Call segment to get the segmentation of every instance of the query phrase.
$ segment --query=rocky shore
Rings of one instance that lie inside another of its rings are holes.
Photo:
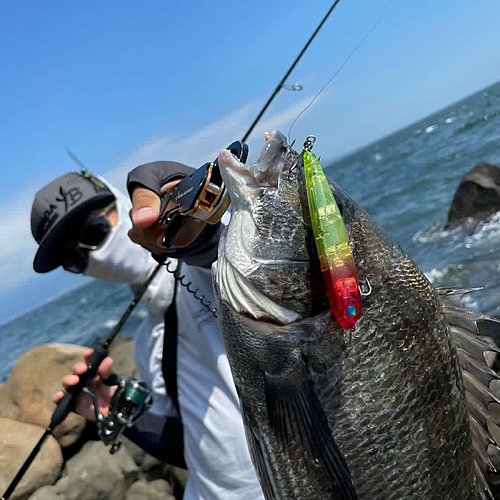
[[[96,425],[71,412],[64,421],[44,443],[39,453],[10,498],[14,500],[124,500],[173,500],[182,498],[187,471],[159,461],[147,454],[129,440],[123,437],[123,445],[116,454],[111,455],[108,448],[97,438]],[[81,360],[86,348],[69,344],[44,344],[27,351],[16,363],[8,380],[0,385],[0,494],[4,492],[42,435],[56,406],[51,402],[52,394],[61,388],[61,378],[71,370],[74,363]],[[114,370],[118,373],[129,376],[137,376],[137,370],[132,356],[133,340],[117,337],[109,351],[115,361]]]

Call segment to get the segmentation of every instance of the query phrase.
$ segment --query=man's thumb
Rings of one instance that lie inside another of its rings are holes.
[[[133,206],[131,216],[133,224],[142,227],[149,227],[153,225],[159,220],[160,198],[152,191],[143,187],[136,187],[132,194],[132,200]]]

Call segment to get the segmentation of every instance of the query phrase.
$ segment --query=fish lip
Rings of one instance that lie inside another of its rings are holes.
[[[248,187],[261,187],[265,184],[261,182],[258,167],[262,165],[277,164],[276,170],[281,171],[283,167],[287,149],[287,142],[286,137],[277,130],[264,133],[265,142],[258,159],[255,163],[247,166],[241,162],[228,150],[224,149],[219,153],[218,158],[219,166],[224,170],[235,173],[238,178],[240,184],[244,184]]]

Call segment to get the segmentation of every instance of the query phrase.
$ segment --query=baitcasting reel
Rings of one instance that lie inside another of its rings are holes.
[[[162,244],[168,248],[172,245],[176,235],[188,216],[204,221],[210,224],[215,224],[222,218],[230,203],[230,199],[219,169],[218,158],[211,162],[207,162],[173,188],[162,198],[159,224],[165,227],[165,233]],[[248,155],[248,147],[243,141],[236,141],[227,147],[240,162],[245,163]]]
[[[119,385],[110,403],[108,416],[104,417],[99,410],[97,399],[94,393],[86,387],[82,390],[89,395],[93,401],[98,429],[98,434],[100,438],[106,445],[111,444],[110,453],[113,454],[120,448],[122,435],[127,427],[132,427],[143,414],[152,405],[152,395],[146,383],[138,379],[132,378],[125,379],[114,374],[103,382],[107,385]]]

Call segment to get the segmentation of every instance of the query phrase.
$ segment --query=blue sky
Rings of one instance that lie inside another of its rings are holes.
[[[2,156],[2,186],[0,233],[0,323],[38,305],[83,280],[60,271],[38,276],[31,268],[36,246],[29,230],[29,211],[35,191],[52,179],[76,167],[64,151],[68,145],[88,167],[123,188],[127,172],[140,163],[167,158],[198,166],[216,156],[218,151],[236,139],[240,139],[331,4],[330,0],[254,2],[131,2],[20,1],[4,4],[0,18],[1,69],[0,96],[3,126],[0,141]],[[291,136],[301,142],[308,134],[316,134],[326,162],[381,137],[500,79],[500,53],[498,49],[498,24],[500,12],[499,0],[450,0],[409,2],[361,0],[342,0],[287,82],[303,84],[301,93],[282,90],[250,139],[250,160],[255,160],[262,144],[262,132],[276,127],[288,134],[290,124],[385,12],[378,26],[335,79],[295,125]]]

